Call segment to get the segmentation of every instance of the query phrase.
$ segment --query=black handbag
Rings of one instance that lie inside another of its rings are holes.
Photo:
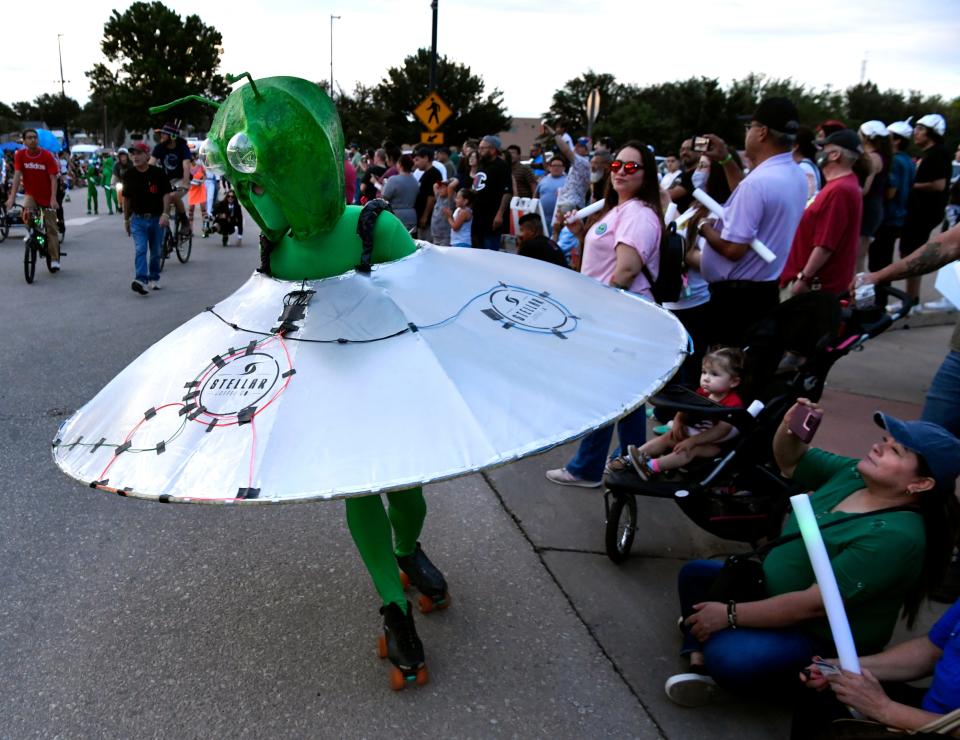
[[[729,556],[708,590],[706,598],[709,601],[728,602],[733,601],[738,603],[762,600],[768,597],[762,563],[767,553],[776,547],[799,538],[802,535],[798,532],[793,534],[784,536],[762,546],[753,552]],[[821,525],[821,530],[859,518],[900,511],[920,512],[915,506],[901,506],[856,514]]]

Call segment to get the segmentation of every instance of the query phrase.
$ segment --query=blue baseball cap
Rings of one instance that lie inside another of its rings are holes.
[[[960,440],[941,426],[932,422],[918,421],[903,421],[878,411],[873,415],[876,424],[887,431],[896,441],[923,458],[930,470],[938,489],[952,491],[960,472]]]
[[[576,141],[577,144],[583,146],[589,146],[590,142],[589,138],[585,136],[581,137],[579,137]]]

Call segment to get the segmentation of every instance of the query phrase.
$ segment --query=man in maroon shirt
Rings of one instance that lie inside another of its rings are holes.
[[[858,135],[850,129],[843,129],[829,135],[823,142],[823,147],[817,158],[826,180],[826,185],[820,190],[812,204],[806,209],[796,231],[789,256],[780,279],[781,289],[788,289],[790,295],[798,295],[817,288],[833,294],[843,293],[849,286],[853,279],[862,213],[862,193],[852,167],[863,152]]]
[[[44,209],[43,214],[46,233],[46,242],[51,261],[50,270],[56,273],[60,268],[59,255],[59,235],[57,223],[55,195],[57,191],[57,179],[59,175],[59,165],[53,155],[40,147],[37,131],[33,129],[25,129],[22,133],[23,142],[26,148],[19,150],[15,153],[13,181],[6,204],[8,210],[13,206],[16,194],[22,181],[25,195],[23,204],[24,224],[29,221],[29,212],[39,207]]]

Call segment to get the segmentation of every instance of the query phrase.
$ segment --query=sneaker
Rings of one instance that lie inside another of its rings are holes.
[[[237,237],[236,242],[236,246],[242,246],[242,237]]]
[[[57,260],[52,260],[50,266],[50,271],[53,272],[58,272],[60,269],[60,262]]]
[[[621,455],[623,456],[609,458],[605,466],[605,474],[620,474],[630,469],[631,465],[630,461],[627,455]]]
[[[134,280],[131,284],[131,289],[135,292],[141,295],[147,295],[148,293],[147,286],[139,280]]]
[[[918,304],[912,306],[907,316],[911,316],[918,315],[924,313],[925,309],[924,305],[918,303]]]
[[[718,688],[714,680],[709,676],[696,673],[682,673],[671,676],[666,682],[664,689],[669,699],[680,706],[689,707],[699,707],[710,703],[714,700]]]
[[[634,469],[641,480],[648,481],[652,473],[647,464],[649,458],[634,445],[628,445],[627,451],[629,459]]]
[[[602,481],[592,481],[577,477],[572,474],[565,468],[554,469],[546,471],[545,475],[547,479],[556,484],[561,485],[588,488],[597,488],[602,485]]]
[[[162,289],[159,279],[158,280],[152,281],[150,284],[151,289],[154,291],[158,291]]]
[[[952,302],[945,298],[941,298],[940,300],[923,303],[923,310],[926,311],[943,312],[956,311],[957,309]]]

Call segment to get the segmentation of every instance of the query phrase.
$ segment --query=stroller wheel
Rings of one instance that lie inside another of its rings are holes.
[[[606,551],[609,558],[616,563],[622,563],[629,557],[636,530],[637,520],[637,507],[635,497],[631,495],[612,493],[612,500],[609,505],[607,514],[605,536]]]

